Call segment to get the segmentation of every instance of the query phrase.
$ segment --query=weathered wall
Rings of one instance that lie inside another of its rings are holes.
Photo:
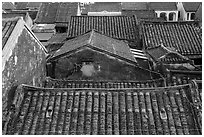
[[[89,49],[84,49],[68,57],[64,56],[64,57],[57,60],[55,66],[55,78],[60,79],[66,78],[74,80],[80,79],[99,80],[149,80],[151,79],[149,71],[145,71],[141,69],[128,64],[126,62],[119,60],[118,59]],[[85,59],[83,58],[92,58],[93,61],[94,62],[88,65],[79,65],[81,64],[81,60]],[[80,66],[78,68],[78,70],[76,66]],[[92,73],[91,75],[89,74]]]
[[[12,54],[6,62],[4,67],[2,70],[2,93],[3,109],[5,109],[9,103],[11,103],[12,98],[13,98],[16,87],[21,84],[26,84],[38,86],[42,86],[44,78],[45,78],[45,66],[46,62],[45,58],[45,53],[40,47],[34,38],[28,33],[26,29],[24,29],[19,37],[14,49],[12,50]]]

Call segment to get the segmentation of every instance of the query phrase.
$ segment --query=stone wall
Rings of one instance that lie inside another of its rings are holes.
[[[149,71],[136,67],[124,61],[120,60],[117,58],[95,51],[92,50],[87,48],[88,49],[83,49],[72,55],[59,58],[53,66],[55,66],[55,78],[58,79],[63,79],[82,80],[139,80],[150,80],[151,78]],[[88,61],[86,60],[90,60],[90,62],[85,62],[83,61]]]
[[[45,78],[45,73],[46,57],[45,53],[42,48],[28,31],[24,28],[24,29],[21,34],[18,38],[16,45],[15,43],[15,47],[12,51],[11,55],[9,55],[9,59],[7,60],[3,69],[2,70],[2,101],[3,111],[9,106],[12,100],[15,93],[16,88],[21,84],[26,84],[38,86],[43,86],[43,82]]]

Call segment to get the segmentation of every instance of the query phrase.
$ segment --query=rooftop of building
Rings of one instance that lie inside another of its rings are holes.
[[[191,91],[194,86],[186,85],[170,87],[154,88],[113,89],[90,89],[48,88],[41,88],[24,85],[18,87],[11,109],[8,112],[8,119],[4,123],[3,131],[5,134],[42,135],[65,135],[69,134],[74,135],[96,134],[103,135],[127,135],[146,134],[185,135],[189,135],[202,134],[200,124],[201,122],[199,118],[201,109],[199,106],[200,101],[198,95]]]

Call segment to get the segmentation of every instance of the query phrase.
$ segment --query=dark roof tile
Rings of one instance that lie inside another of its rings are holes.
[[[2,9],[7,10],[12,10],[16,9],[15,5],[11,2],[2,2]]]
[[[45,84],[47,88],[100,88],[104,89],[109,88],[121,89],[128,88],[144,88],[157,87],[161,87],[165,85],[164,83],[164,79],[159,79],[143,81],[124,81],[126,82],[120,81],[113,81],[107,80],[109,81],[103,81],[79,80],[63,80],[57,79],[47,78]]]
[[[200,134],[201,128],[197,123],[197,119],[194,113],[201,109],[194,109],[193,107],[194,103],[190,99],[191,97],[187,95],[191,89],[189,85],[182,85],[184,86],[152,89],[128,89],[124,90],[118,89],[110,89],[106,90],[94,89],[95,90],[87,89],[48,89],[25,86],[22,87],[21,92],[22,96],[14,97],[18,100],[22,97],[22,101],[14,102],[16,110],[15,112],[11,111],[12,114],[7,125],[7,134],[36,134],[40,135],[45,134],[63,134],[61,135],[70,134],[105,134],[103,135],[112,134],[119,134],[123,135],[138,134]]]
[[[169,47],[162,46],[164,45],[159,45],[159,46],[147,49],[146,50],[147,54],[149,54],[152,59],[156,62],[161,62],[165,64],[170,64],[185,63],[189,63],[191,62],[188,58],[183,56],[176,51],[173,50],[168,48]]]
[[[199,2],[182,2],[184,8],[186,12],[196,12],[200,5],[201,4],[203,3]]]
[[[186,70],[188,71],[184,70],[170,70],[170,77],[169,82],[166,83],[170,86],[171,85],[180,85],[189,83],[193,80],[195,79],[198,80],[202,80],[202,71],[192,71]]]
[[[165,45],[165,47],[168,47],[173,48],[181,54],[190,56],[193,55],[198,55],[202,53],[202,38],[196,28],[193,24],[194,23],[181,23],[177,22],[173,23],[161,22],[150,22],[148,23],[144,23],[142,26],[142,31],[144,38],[144,44],[145,48],[151,47],[155,47],[161,44]]]
[[[71,19],[68,29],[68,38],[76,37],[77,36],[85,33],[93,29],[94,29],[106,35],[114,38],[127,40],[134,41],[138,41],[138,32],[137,28],[136,21],[135,17],[117,16],[72,16]]]
[[[148,3],[146,2],[122,2],[122,10],[148,10]]]
[[[67,2],[65,3],[60,3],[59,8],[58,8],[56,17],[55,22],[67,22],[65,23],[69,22],[69,21],[71,17],[71,15],[76,16],[77,14],[78,7],[78,3],[76,2]]]
[[[55,23],[55,19],[57,14],[57,11],[59,7],[59,3],[55,2],[57,3],[50,3],[44,2],[46,3],[42,3],[42,5],[41,5],[36,18],[35,22],[38,23],[42,23],[40,24],[45,23]]]
[[[56,57],[72,51],[81,47],[86,46],[90,46],[96,48],[105,52],[112,53],[110,54],[116,55],[125,59],[132,60],[130,61],[136,62],[135,59],[130,51],[129,47],[128,46],[125,42],[109,37],[97,32],[93,30],[83,35],[77,37],[73,39],[69,40],[57,51],[56,52],[52,58],[56,58]]]
[[[119,2],[95,2],[92,4],[86,4],[82,10],[82,14],[87,14],[89,12],[101,12],[105,11],[110,12],[120,12],[121,10],[121,3]]]
[[[177,7],[176,2],[151,2],[149,3],[149,7],[151,10],[160,11],[173,11],[177,10]]]
[[[122,10],[122,15],[126,16],[130,16],[137,15],[135,16],[139,19],[146,19],[150,18],[148,19],[156,18],[156,13],[152,10]]]
[[[59,2],[61,3],[55,2],[54,3],[48,2],[44,2],[40,7],[38,14],[35,21],[37,23],[62,23],[57,25],[60,25],[58,26],[64,25],[62,26],[67,26],[67,25],[69,21],[71,16],[76,16],[78,11],[78,3],[76,2]]]
[[[27,13],[26,12],[24,13],[2,13],[2,18],[10,18],[19,17],[23,17],[24,21]]]
[[[19,14],[24,14],[28,12],[28,13],[32,20],[34,20],[36,18],[38,11],[32,10],[13,10],[8,13]]]
[[[19,9],[17,10],[22,9],[27,9],[28,2],[17,2],[16,5],[16,9]]]

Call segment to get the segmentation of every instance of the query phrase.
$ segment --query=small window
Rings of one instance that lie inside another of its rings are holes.
[[[162,12],[164,13],[160,13],[160,18],[162,18],[166,21],[167,20],[166,13]]]
[[[170,13],[169,16],[169,21],[174,21],[175,15],[175,13]]]
[[[189,17],[190,13],[187,13],[187,20],[189,20]]]
[[[195,20],[195,13],[191,13],[191,20]]]

